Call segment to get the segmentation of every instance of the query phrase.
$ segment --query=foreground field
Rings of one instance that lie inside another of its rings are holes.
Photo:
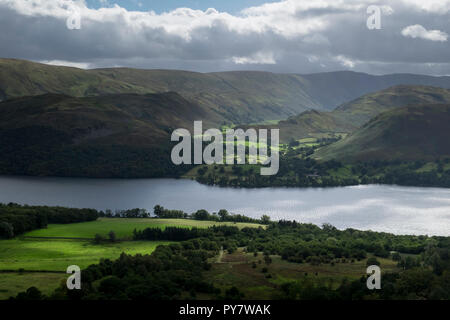
[[[184,219],[138,219],[116,218],[101,218],[96,221],[67,224],[51,224],[45,229],[39,229],[10,240],[0,240],[0,299],[6,299],[32,286],[36,286],[45,294],[50,294],[61,282],[67,278],[67,274],[64,273],[69,265],[77,265],[82,269],[92,264],[98,263],[100,259],[117,259],[122,252],[133,255],[138,254],[151,254],[158,245],[168,244],[171,242],[159,241],[131,241],[134,229],[139,230],[151,227],[164,229],[169,226],[206,228],[215,225],[233,225],[240,228],[249,227],[261,227],[257,224],[243,223],[203,221]],[[112,230],[120,241],[113,243],[106,241],[96,245],[92,240],[97,233],[105,237]]]
[[[95,234],[100,234],[105,236],[111,231],[115,231],[117,238],[127,239],[131,239],[134,229],[139,230],[152,227],[163,229],[168,226],[173,226],[190,228],[194,227],[201,228],[207,228],[216,225],[232,225],[240,228],[249,227],[259,227],[262,225],[247,223],[219,222],[209,221],[204,221],[185,219],[153,219],[145,218],[141,219],[129,218],[101,218],[96,221],[70,224],[50,224],[47,229],[38,229],[25,234],[26,237],[55,237],[78,238],[94,238]]]

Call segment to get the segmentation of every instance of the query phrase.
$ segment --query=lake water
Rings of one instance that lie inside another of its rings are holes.
[[[34,205],[56,205],[81,208],[112,209],[146,208],[151,212],[154,205],[159,204],[167,208],[183,210],[190,213],[199,209],[205,209],[211,212],[224,208],[231,212],[259,218],[264,213],[276,220],[286,219],[317,224],[330,223],[341,229],[350,227],[365,230],[383,231],[402,234],[450,235],[450,189],[405,187],[378,185],[317,189],[285,188],[243,189],[223,188],[206,186],[190,180],[160,179],[140,179],[136,180],[102,179],[11,177],[0,177],[0,202],[11,202]]]

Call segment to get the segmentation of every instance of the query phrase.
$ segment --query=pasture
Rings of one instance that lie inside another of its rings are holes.
[[[67,224],[49,224],[48,228],[35,230],[10,240],[0,240],[0,300],[14,296],[32,286],[39,288],[45,294],[49,294],[60,285],[61,281],[65,281],[68,275],[64,273],[69,265],[77,265],[82,269],[92,264],[98,263],[100,259],[117,259],[122,252],[133,255],[138,254],[151,254],[158,245],[163,245],[171,243],[166,241],[131,241],[134,229],[141,230],[150,227],[163,229],[169,226],[190,228],[194,227],[205,228],[217,225],[232,225],[240,228],[249,227],[259,227],[260,225],[248,223],[202,221],[186,219],[161,219],[101,218],[95,221]],[[105,239],[110,231],[114,231],[119,241],[113,242],[105,241],[99,244],[93,242],[95,235],[100,233]]]
[[[0,273],[0,300],[5,300],[12,296],[16,296],[19,293],[27,290],[31,286],[37,287],[44,295],[50,295],[59,285],[67,280],[67,274],[61,273],[22,273],[14,272],[16,273]]]
[[[114,231],[119,239],[131,239],[133,234],[133,229],[140,230],[147,228],[159,228],[163,229],[169,226],[183,227],[190,228],[194,227],[201,228],[207,228],[216,225],[231,225],[239,228],[250,227],[258,227],[261,225],[249,223],[219,222],[193,220],[187,219],[179,219],[127,218],[100,218],[96,221],[68,224],[50,224],[47,229],[40,229],[29,232],[24,235],[26,237],[55,237],[78,238],[94,238],[95,234],[99,234],[106,237],[110,231]]]
[[[73,265],[77,265],[81,268],[85,268],[91,264],[98,263],[100,258],[117,259],[122,252],[130,254],[150,254],[159,245],[168,243],[169,242],[149,241],[128,241],[112,243],[106,242],[99,244],[95,244],[91,241],[40,239],[13,239],[0,241],[0,270],[18,270],[23,269],[27,271],[65,271],[68,266]]]

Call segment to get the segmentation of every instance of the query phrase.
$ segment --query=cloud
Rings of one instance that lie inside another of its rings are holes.
[[[415,24],[417,25],[412,25],[405,28],[401,32],[403,36],[408,37],[415,38],[419,38],[432,41],[438,41],[443,42],[447,41],[448,35],[448,34],[439,30],[429,30],[425,29],[422,25]]]
[[[447,14],[450,10],[450,0],[402,0],[402,2],[406,5],[411,7],[418,11],[432,13],[442,15]]]
[[[49,61],[50,60],[41,60],[40,63],[57,66],[65,66],[77,68],[82,69],[88,69],[90,68],[90,64],[88,63],[73,62],[69,61],[53,60]]]
[[[450,1],[386,0],[380,5],[382,30],[367,30],[366,23],[368,6],[377,3],[371,0],[285,0],[248,8],[236,14],[221,12],[215,9],[197,10],[182,8],[159,14],[152,12],[130,11],[117,5],[96,9],[88,8],[83,0],[0,0],[0,43],[8,43],[0,47],[0,56],[61,63],[92,67],[122,66],[146,68],[173,68],[200,71],[213,71],[242,69],[305,73],[348,69],[378,74],[388,72],[416,72],[434,74],[450,74],[449,47],[445,30],[448,24],[448,17],[442,14],[450,10]],[[81,17],[81,30],[67,30],[66,21],[76,11]],[[434,30],[418,30],[416,26],[432,26]],[[413,40],[413,36],[430,40],[426,42]]]
[[[273,53],[269,52],[260,52],[248,57],[232,57],[232,61],[236,64],[276,64],[276,62],[274,58]]]
[[[340,55],[334,58],[343,66],[352,69],[355,67],[356,63],[356,62],[342,55]]]

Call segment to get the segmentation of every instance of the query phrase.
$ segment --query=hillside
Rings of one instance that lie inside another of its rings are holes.
[[[146,90],[161,92],[174,91],[208,108],[214,109],[223,117],[225,122],[232,123],[248,123],[276,119],[284,119],[291,115],[313,108],[322,109],[322,106],[314,101],[303,88],[302,78],[294,75],[284,75],[265,72],[243,72],[201,73],[171,70],[142,70],[122,68],[108,69],[89,70],[90,73],[124,81],[136,87],[142,87]]]
[[[405,74],[401,75],[374,76],[362,73],[348,72],[334,72],[308,75],[290,74],[278,74],[267,72],[251,72],[247,71],[231,72],[200,73],[174,70],[144,70],[125,68],[95,69],[91,70],[46,65],[22,60],[8,59],[0,59],[0,99],[4,100],[9,98],[50,93],[64,94],[78,97],[125,93],[136,93],[141,94],[174,91],[200,105],[213,110],[222,117],[225,123],[253,123],[268,120],[281,120],[311,109],[328,110],[368,93],[382,90],[395,85],[429,85],[450,88],[450,77],[437,77]]]
[[[335,116],[330,112],[325,112],[314,110],[308,110],[296,116],[289,117],[287,120],[280,121],[275,125],[254,125],[243,127],[248,129],[249,127],[261,129],[280,129],[280,141],[283,143],[288,143],[293,140],[297,140],[312,137],[318,137],[340,133],[350,133],[357,129],[352,123]]]
[[[385,112],[377,116],[348,137],[331,145],[321,148],[314,154],[314,158],[321,160],[327,160],[334,159],[347,161],[368,160],[391,160],[395,159],[406,160],[428,160],[450,156],[450,145],[448,141],[450,134],[450,104],[436,104],[432,105],[409,106]]]
[[[169,92],[161,94],[149,94],[145,95],[125,94],[78,98],[62,95],[50,94],[12,99],[0,103],[0,111],[3,115],[0,119],[0,173],[17,174],[74,176],[125,177],[155,176],[176,174],[179,169],[172,166],[169,157],[170,135],[175,128],[191,128],[194,120],[205,119],[205,128],[208,124],[217,125],[218,115],[187,100],[176,93]]]
[[[296,116],[291,117],[284,121],[280,121],[277,125],[261,125],[255,127],[262,128],[280,128],[280,135],[281,141],[286,143],[293,139],[301,139],[311,137],[316,137],[326,134],[330,135],[337,133],[351,133],[371,119],[382,112],[409,105],[433,104],[450,103],[450,90],[436,87],[424,86],[412,86],[400,85],[376,92],[367,94],[350,102],[343,104],[331,112],[324,112],[313,110],[304,112]]]
[[[368,94],[340,106],[333,111],[333,115],[341,119],[349,121],[357,126],[361,126],[375,116],[382,112],[396,108],[409,105],[434,104],[450,103],[450,90],[436,87],[424,86],[413,86],[399,85],[377,92]]]
[[[331,110],[343,104],[358,98],[365,94],[380,91],[394,86],[401,85],[431,86],[445,88],[450,88],[450,77],[447,76],[439,77],[411,74],[392,74],[376,76],[363,73],[347,71],[342,71],[338,72],[332,72],[303,75],[301,76],[306,80],[307,86],[307,91],[324,109]]]
[[[260,121],[268,119],[282,119],[294,114],[304,111],[312,107],[321,108],[302,88],[301,80],[295,76],[279,75],[271,73],[259,72],[213,73],[209,74],[172,70],[143,70],[123,68],[84,70],[74,68],[51,66],[22,60],[0,59],[0,99],[9,99],[15,97],[38,95],[46,93],[64,94],[79,97],[126,93],[159,93],[174,91],[206,108],[214,110],[228,123],[240,123]]]

